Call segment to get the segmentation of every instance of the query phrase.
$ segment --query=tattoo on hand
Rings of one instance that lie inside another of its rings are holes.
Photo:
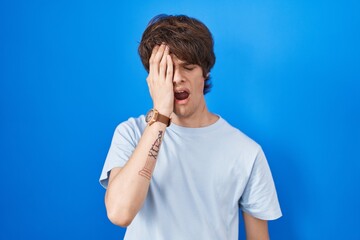
[[[147,160],[144,167],[140,172],[139,170],[139,175],[140,175],[150,180],[156,163],[157,157],[159,152],[163,134],[163,131],[159,131],[158,137],[157,138],[153,144],[150,150],[148,155]]]

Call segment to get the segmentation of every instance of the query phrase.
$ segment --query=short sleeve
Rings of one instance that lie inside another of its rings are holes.
[[[244,191],[239,201],[239,205],[242,210],[243,211],[257,218],[264,220],[273,220],[278,218],[282,216],[274,183],[270,169],[268,163],[264,154],[261,148],[260,148],[253,165],[249,179]]]
[[[123,167],[126,163],[132,154],[136,146],[137,142],[134,130],[131,126],[129,122],[124,122],[117,126],[115,130],[109,150],[102,170],[101,175],[99,180],[101,185],[105,188],[107,188],[108,182],[108,178],[111,170],[116,167]]]

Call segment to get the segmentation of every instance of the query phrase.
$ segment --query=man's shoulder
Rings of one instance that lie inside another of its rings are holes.
[[[136,127],[134,126],[140,126],[144,124],[145,122],[145,116],[143,115],[139,115],[141,116],[134,117],[130,117],[126,120],[119,123],[118,126],[124,125]]]
[[[225,137],[230,141],[236,144],[242,144],[240,145],[244,147],[249,149],[247,150],[253,150],[257,151],[260,147],[261,148],[259,144],[253,139],[246,134],[241,130],[238,127],[234,126],[222,118],[222,119],[224,122],[223,127],[224,125],[224,132],[227,136]]]
[[[122,133],[126,132],[134,134],[141,134],[145,128],[146,127],[145,116],[143,115],[141,115],[137,117],[131,117],[124,121],[118,124],[116,128],[116,132],[121,133]]]

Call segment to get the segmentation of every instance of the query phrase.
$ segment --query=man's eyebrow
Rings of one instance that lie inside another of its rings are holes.
[[[191,63],[186,62],[183,62],[179,63],[179,65],[183,66],[196,65]]]

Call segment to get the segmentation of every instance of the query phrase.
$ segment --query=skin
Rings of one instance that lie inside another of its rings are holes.
[[[268,224],[267,221],[256,218],[244,212],[242,212],[243,217],[245,225],[246,239],[249,240],[269,240]]]
[[[218,120],[218,116],[213,114],[208,111],[203,93],[205,79],[203,76],[202,68],[198,65],[192,64],[187,64],[179,59],[174,55],[172,55],[172,59],[174,63],[174,68],[175,68],[173,80],[174,84],[174,91],[181,90],[185,89],[189,91],[190,95],[185,101],[179,101],[181,102],[175,100],[174,105],[174,112],[172,116],[172,121],[176,124],[181,126],[190,127],[202,127],[210,125]]]
[[[169,53],[169,48],[164,44],[154,47],[149,62],[149,74],[146,80],[148,85],[154,108],[164,115],[171,116],[172,122],[178,125],[186,127],[203,127],[214,123],[218,120],[217,116],[208,111],[203,93],[203,90],[205,81],[201,67],[194,64],[188,64],[182,61],[175,56]],[[108,217],[115,225],[126,227],[130,224],[144,203],[149,188],[152,171],[156,164],[157,152],[161,145],[162,140],[167,128],[164,123],[156,122],[150,126],[147,126],[138,144],[130,158],[123,168],[113,168],[110,174],[108,185],[105,196],[105,201]],[[243,213],[247,238],[249,240],[269,240],[267,222],[253,217],[248,214]],[[174,91],[185,90],[189,92],[189,97],[185,100],[179,101],[174,98]]]

